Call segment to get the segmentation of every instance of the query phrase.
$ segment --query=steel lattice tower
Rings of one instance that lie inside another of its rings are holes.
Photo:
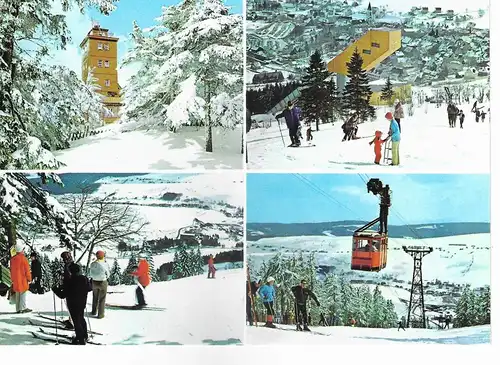
[[[422,258],[433,251],[433,247],[413,246],[408,247],[403,245],[403,250],[408,254],[413,257],[414,263],[412,282],[409,305],[408,306],[408,311],[407,326],[415,328],[426,328],[426,323],[424,301],[423,283],[422,274]]]

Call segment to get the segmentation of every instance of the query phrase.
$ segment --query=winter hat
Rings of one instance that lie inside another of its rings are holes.
[[[378,130],[375,132],[375,136],[378,137],[380,137],[382,134],[382,132]]]
[[[19,253],[24,251],[25,246],[21,243],[17,243],[15,247],[16,253]]]
[[[395,100],[395,104],[397,104],[401,102],[399,101],[401,100],[397,99]]]
[[[100,250],[96,252],[96,255],[97,259],[104,259],[105,255],[104,251]]]
[[[146,257],[145,253],[141,252],[142,253],[139,253],[138,257],[142,259],[145,259]]]
[[[79,275],[81,272],[81,268],[78,264],[74,263],[71,263],[69,267],[69,271],[71,274],[72,275]]]
[[[389,120],[392,120],[393,118],[393,114],[391,112],[387,112],[385,115],[385,118]]]
[[[273,282],[276,280],[274,278],[270,276],[269,278],[268,276],[267,283]]]

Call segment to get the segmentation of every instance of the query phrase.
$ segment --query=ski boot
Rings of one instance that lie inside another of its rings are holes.
[[[311,331],[307,325],[308,324],[304,324],[303,331],[311,332]]]
[[[300,324],[297,324],[296,326],[296,330],[299,331],[303,331],[303,329]]]
[[[74,327],[70,320],[67,320],[63,321],[63,324],[65,328],[70,330],[74,329]]]
[[[265,327],[274,329],[277,327],[271,322],[265,322],[267,323],[263,326]]]

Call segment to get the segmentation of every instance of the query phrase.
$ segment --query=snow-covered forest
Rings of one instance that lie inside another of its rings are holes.
[[[306,257],[301,253],[290,257],[279,253],[268,261],[262,264],[257,272],[252,272],[252,260],[251,256],[247,259],[251,275],[254,279],[259,278],[264,281],[271,275],[276,281],[276,299],[275,303],[278,321],[281,321],[286,313],[294,324],[294,298],[290,288],[299,284],[301,280],[305,279],[309,288],[316,294],[321,306],[317,307],[312,301],[308,304],[313,323],[318,323],[321,313],[324,314],[330,324],[344,326],[351,325],[351,320],[355,319],[357,327],[384,328],[396,327],[399,319],[394,309],[394,303],[390,300],[385,299],[377,286],[373,292],[366,286],[353,286],[344,277],[329,273],[322,281],[316,276],[317,262],[313,253]],[[261,300],[257,299],[257,309],[262,319],[265,310]]]
[[[36,0],[1,0],[0,5],[0,148],[0,168],[5,169],[54,169],[66,167],[82,171],[84,166],[101,163],[108,171],[118,166],[123,170],[137,154],[131,153],[129,136],[149,158],[143,157],[142,167],[171,168],[179,159],[182,149],[190,159],[189,166],[193,165],[220,168],[241,167],[243,151],[243,24],[241,15],[230,14],[222,0],[186,0],[159,10],[158,25],[143,30],[137,23],[129,24],[133,45],[121,62],[121,66],[133,64],[138,71],[123,88],[121,118],[117,124],[103,129],[103,117],[111,113],[103,104],[104,97],[91,71],[84,79],[64,65],[52,65],[51,60],[57,52],[63,50],[75,40],[83,39],[86,34],[70,34],[67,13],[77,8],[84,14],[91,8],[111,17],[119,4],[118,0],[60,0],[56,1]],[[190,126],[197,127],[194,133]]]

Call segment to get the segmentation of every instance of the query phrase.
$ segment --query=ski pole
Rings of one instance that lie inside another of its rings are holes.
[[[286,147],[284,140],[284,139],[280,125],[280,123],[278,119],[277,120],[278,125],[280,132],[280,133],[284,147]]]
[[[92,330],[91,328],[90,317],[89,319],[87,304],[85,308],[87,320],[89,327],[90,334],[89,335],[90,338],[93,338]]]
[[[56,337],[56,345],[60,344],[59,343],[58,338],[58,328],[57,323],[56,306],[56,301],[55,294],[53,291],[53,298],[54,316],[54,322]]]

